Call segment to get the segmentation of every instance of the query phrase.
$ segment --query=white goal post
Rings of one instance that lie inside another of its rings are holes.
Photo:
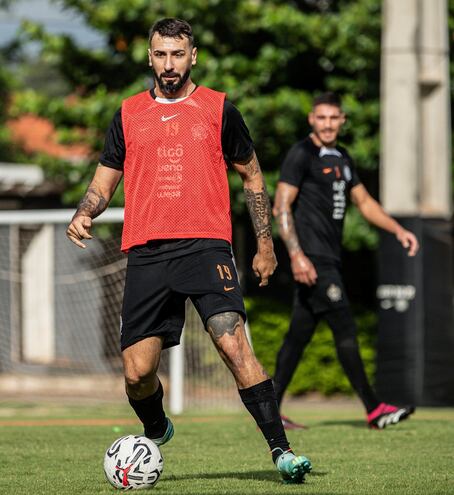
[[[120,239],[123,220],[123,208],[109,208],[93,222],[94,239],[87,242],[87,250],[80,249],[66,239],[65,230],[74,213],[74,209],[0,211],[0,336],[3,344],[0,350],[0,376],[65,377],[69,379],[76,376],[93,377],[112,376],[121,381],[122,371],[119,344],[119,319],[126,266],[126,257],[120,250]],[[188,299],[183,343],[163,353],[160,370],[167,392],[170,412],[177,415],[189,408],[207,407],[216,408],[238,406],[239,402],[233,378],[217,354],[195,310]],[[99,387],[93,385],[93,393],[99,396]]]

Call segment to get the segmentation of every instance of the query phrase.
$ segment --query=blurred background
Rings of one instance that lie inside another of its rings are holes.
[[[123,399],[118,341],[125,258],[119,251],[122,211],[114,208],[99,218],[89,250],[81,251],[66,240],[64,230],[96,167],[107,127],[123,99],[152,85],[146,52],[149,27],[160,17],[181,17],[192,24],[199,55],[192,79],[222,92],[241,110],[252,135],[269,191],[273,197],[281,162],[290,146],[309,132],[306,118],[314,95],[327,90],[340,93],[348,119],[340,140],[352,154],[366,188],[402,223],[416,231],[422,243],[422,252],[411,265],[351,207],[347,215],[344,240],[344,268],[346,285],[357,316],[360,344],[367,371],[385,399],[401,398],[424,405],[454,405],[453,262],[451,124],[450,82],[454,67],[449,61],[449,49],[453,46],[454,0],[433,0],[384,0],[164,0],[0,0],[0,337],[0,389],[4,396],[57,395]],[[234,249],[244,290],[254,348],[269,373],[273,374],[274,360],[289,322],[292,281],[284,245],[276,238],[279,268],[268,288],[259,290],[250,268],[255,246],[239,177],[230,176],[234,234]],[[162,374],[171,394],[173,412],[206,405],[231,407],[238,404],[234,382],[217,357],[194,312],[189,306],[184,345],[163,357]],[[329,329],[322,323],[289,387],[290,394],[351,394],[351,389],[337,361]],[[110,206],[122,207],[121,186]],[[428,55],[436,70],[423,72]]]

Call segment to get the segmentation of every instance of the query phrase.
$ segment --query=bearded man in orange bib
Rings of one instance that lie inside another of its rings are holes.
[[[67,230],[69,239],[83,249],[85,239],[90,239],[91,220],[105,210],[120,180],[124,175],[125,213],[121,249],[129,254],[122,312],[121,343],[127,394],[131,405],[144,426],[144,434],[160,446],[172,439],[175,428],[163,409],[163,389],[157,374],[162,349],[179,344],[184,321],[185,300],[189,297],[197,310],[218,352],[234,376],[242,401],[257,423],[269,445],[274,463],[284,482],[300,484],[311,469],[310,460],[292,453],[281,422],[273,384],[254,355],[245,333],[246,312],[231,249],[231,214],[227,173],[227,163],[240,174],[257,241],[257,252],[252,263],[260,286],[266,286],[277,265],[271,234],[271,208],[264,181],[249,132],[239,111],[226,99],[225,94],[195,84],[190,77],[191,69],[197,62],[197,53],[190,25],[184,21],[174,18],[157,21],[150,30],[148,58],[154,74],[155,88],[127,98],[112,120],[97,170]]]

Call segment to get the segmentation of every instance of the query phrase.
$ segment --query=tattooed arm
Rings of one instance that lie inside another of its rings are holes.
[[[294,222],[292,211],[292,205],[298,195],[299,189],[292,185],[283,182],[279,182],[276,192],[275,204],[273,209],[273,213],[277,221],[279,229],[279,233],[287,248],[291,262],[291,268],[295,280],[306,285],[312,285],[316,282],[317,276],[316,270],[310,260],[304,254],[299,242]]]
[[[90,230],[92,223],[92,219],[98,216],[106,209],[111,198],[122,177],[122,171],[107,167],[99,164],[86,193],[79,204],[76,212],[66,232],[67,237],[78,246],[82,248],[87,247],[81,241],[84,239],[91,239]]]
[[[247,162],[241,163],[233,163],[233,166],[240,175],[243,181],[244,193],[249,213],[257,240],[257,253],[254,258],[253,263],[253,270],[256,276],[261,278],[259,286],[267,286],[269,278],[273,273],[277,265],[274,249],[271,231],[271,222],[272,218],[270,201],[267,193],[265,184],[258,160],[254,152],[252,156]]]

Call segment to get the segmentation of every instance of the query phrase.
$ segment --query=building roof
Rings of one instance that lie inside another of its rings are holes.
[[[42,196],[58,192],[61,192],[61,186],[45,179],[44,172],[38,165],[28,164],[4,163],[0,162],[0,194],[11,196],[16,196],[37,195]]]
[[[31,114],[23,115],[18,118],[7,122],[7,126],[11,133],[11,138],[14,143],[21,146],[26,153],[43,153],[54,157],[76,162],[89,158],[90,154],[90,147],[86,144],[62,144],[58,142],[57,132],[52,122],[44,118]]]

